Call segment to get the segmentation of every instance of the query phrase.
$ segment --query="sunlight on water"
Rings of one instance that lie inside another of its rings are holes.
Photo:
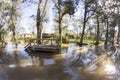
[[[74,44],[69,44],[69,47],[62,50],[61,54],[57,54],[45,53],[45,54],[41,52],[41,53],[36,52],[28,53],[25,51],[24,50],[24,46],[23,46],[20,44],[17,45],[17,49],[12,43],[8,43],[6,49],[6,54],[3,54],[2,58],[1,58],[0,62],[5,64],[7,68],[5,69],[0,67],[2,71],[4,69],[9,77],[8,79],[13,80],[18,80],[19,77],[19,80],[58,80],[58,78],[61,80],[103,80],[104,76],[106,77],[113,76],[117,73],[116,69],[119,69],[114,65],[116,65],[111,57],[103,51],[101,49],[96,52],[99,52],[100,50],[100,54],[98,55],[96,54],[95,47],[93,46],[86,46],[80,47]],[[0,74],[0,80],[6,80],[7,78],[8,77],[4,76],[5,79],[2,78],[3,74],[2,77]],[[58,73],[56,75],[56,72],[60,72]],[[16,77],[12,76],[15,75]],[[2,74],[4,73],[2,72],[1,72]],[[93,76],[94,75],[96,76]]]
[[[13,46],[11,42],[8,42],[8,43],[5,49],[6,49],[7,52],[12,52],[13,48]]]
[[[29,60],[25,59],[20,61],[20,65],[21,67],[25,67],[28,66],[33,65],[32,60],[28,59]]]
[[[51,65],[55,64],[55,60],[53,59],[44,59],[44,65]]]
[[[17,66],[14,64],[12,64],[7,67],[11,68],[15,68]]]
[[[106,55],[102,55],[99,59],[99,64],[100,72],[103,74],[108,74],[109,75],[117,73],[116,72],[116,68],[113,61],[112,62],[111,58]]]
[[[106,64],[104,68],[105,72],[109,74],[113,74],[116,73],[116,69],[114,65],[108,64]]]

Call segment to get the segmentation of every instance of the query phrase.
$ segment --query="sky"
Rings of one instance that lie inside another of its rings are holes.
[[[34,18],[30,18],[30,16],[35,15],[36,17],[37,12],[37,8],[38,4],[37,3],[35,4],[29,4],[29,6],[24,3],[25,4],[20,4],[20,9],[18,11],[20,15],[20,21],[18,21],[18,26],[17,24],[18,28],[17,26],[17,31],[22,34],[25,33],[32,33],[34,30],[35,34],[37,32],[36,29],[36,18],[32,19]],[[53,0],[47,0],[49,1],[47,6],[47,10],[46,8],[47,12],[46,16],[47,14],[47,19],[49,19],[49,21],[48,22],[44,24],[44,27],[43,32],[48,33],[50,33],[54,31],[54,24],[55,26],[54,21],[54,15],[55,17],[54,13],[55,14],[53,10],[54,6],[53,2],[51,1]],[[79,10],[81,10],[81,9],[80,7],[74,15],[74,17],[76,17],[81,18],[79,17],[83,15],[83,12]],[[69,27],[68,28],[69,30],[73,30],[73,26],[72,25],[73,21],[71,17],[69,21],[68,20]],[[0,0],[1,1],[3,1],[7,3],[8,2],[9,3],[12,1],[10,0]],[[23,30],[21,31],[20,29],[21,27],[25,29],[25,31]],[[44,1],[46,0],[42,0]]]
[[[31,31],[33,28],[34,26],[36,31],[36,21],[33,21],[37,19],[30,18],[31,15],[35,15],[36,17],[37,11],[37,4],[33,5],[35,4],[31,4],[29,7],[23,8],[23,10],[21,12],[22,16],[21,17],[20,27],[21,26],[25,28],[25,33],[31,33]],[[47,15],[46,13],[48,20],[49,18],[49,22],[45,24],[44,23],[44,27],[43,32],[50,33],[51,32],[53,28],[52,29],[53,21],[53,13],[52,9],[54,5],[50,5],[53,4],[51,0],[49,0],[48,5],[50,6],[47,6]]]
[[[20,27],[26,28],[24,29],[26,30],[21,33],[32,33],[32,31],[35,31],[36,33],[36,20],[35,22],[36,19],[33,20],[33,18],[30,18],[30,16],[38,14],[37,13],[37,4],[33,5],[35,4],[32,4],[27,7],[22,8],[19,10],[19,11],[21,15],[21,17],[20,22],[18,22]],[[53,9],[54,5],[52,1],[53,0],[49,0],[47,7],[47,12],[46,16],[47,14],[47,19],[49,19],[49,22],[45,24],[44,23],[44,27],[43,32],[47,32],[48,33],[53,32],[54,19],[53,21],[54,17],[54,14]],[[74,17],[76,17],[80,19],[81,18],[82,18],[84,11],[83,10],[83,6],[79,6],[79,8],[78,9],[74,15]],[[69,24],[70,24],[68,29],[71,30],[73,30],[73,26],[72,25],[73,21],[74,20],[70,19]],[[8,3],[12,0],[0,0],[1,1],[8,2]],[[21,8],[22,7],[27,4],[21,4]],[[46,0],[42,0],[44,1]]]
[[[25,32],[23,33],[31,33],[32,32],[31,29],[32,31],[34,26],[35,28],[34,27],[36,33],[36,21],[35,21],[31,18],[29,17],[32,15],[36,15],[37,13],[37,3],[36,5],[32,4],[28,7],[24,8],[21,10],[20,11],[21,15],[22,13],[21,19],[20,26],[25,28]],[[52,1],[53,0],[49,0],[47,7],[47,15],[46,13],[48,20],[49,18],[49,22],[45,24],[44,23],[44,27],[43,32],[47,33],[51,33],[55,30],[52,29],[54,29],[53,24],[54,26],[54,19],[53,21],[54,17],[54,12],[53,11],[54,5]],[[74,17],[78,17],[79,19],[80,15],[82,15],[83,14],[81,10],[80,12],[80,7],[78,11],[77,9],[77,11],[74,15]],[[71,30],[74,28],[71,26],[67,27]],[[72,24],[72,20],[71,18],[70,24]],[[22,4],[21,6],[23,6]]]

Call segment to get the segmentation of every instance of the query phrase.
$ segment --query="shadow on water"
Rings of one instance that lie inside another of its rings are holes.
[[[120,63],[118,59],[120,58],[120,52],[119,48],[111,46],[107,46],[107,50],[104,46],[99,46],[91,45],[87,46],[79,47],[75,44],[69,44],[69,45],[68,49],[62,49],[61,54],[56,54],[58,53],[53,54],[48,52],[49,53],[41,52],[36,52],[28,53],[24,51],[24,46],[20,44],[16,46],[9,42],[5,49],[3,50],[2,51],[0,57],[0,80],[117,80],[120,78],[119,75],[119,70],[120,68],[118,63]]]

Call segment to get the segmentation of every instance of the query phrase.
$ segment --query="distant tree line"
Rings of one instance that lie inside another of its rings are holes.
[[[99,44],[100,38],[103,33],[105,35],[105,39],[104,44],[107,45],[109,41],[113,46],[115,42],[118,43],[120,42],[120,1],[118,0],[52,0],[52,4],[54,5],[53,13],[54,11],[54,23],[57,24],[55,28],[56,28],[55,35],[58,30],[58,34],[57,37],[59,38],[61,45],[62,43],[63,35],[66,36],[72,35],[71,34],[71,32],[66,28],[70,25],[67,23],[71,23],[68,21],[72,18],[73,18],[72,20],[74,28],[73,33],[77,34],[77,40],[79,37],[79,46],[81,46],[83,45],[83,41],[85,38],[87,36],[93,33],[92,32],[90,32],[94,30],[95,40],[96,40],[95,44]],[[48,4],[50,0],[10,0],[9,2],[4,0],[2,1],[0,1],[0,10],[1,8],[0,15],[0,41],[4,41],[4,35],[9,34],[7,33],[12,32],[12,41],[16,42],[16,28],[17,28],[20,17],[20,10],[22,6],[23,8],[22,4],[26,4],[27,6],[24,7],[28,7],[30,3],[31,4],[37,5],[37,11],[36,15],[34,15],[36,19],[36,26],[37,32],[36,30],[37,35],[36,39],[41,39],[42,37],[44,25],[43,24],[48,21],[49,21],[46,16],[48,7]],[[75,18],[74,15],[77,11],[82,11],[79,17]],[[92,22],[94,23],[89,23]],[[38,43],[40,43],[39,41]]]

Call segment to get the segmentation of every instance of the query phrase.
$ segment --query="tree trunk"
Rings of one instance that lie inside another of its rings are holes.
[[[40,33],[40,39],[42,39],[42,33],[43,27],[41,22],[40,27],[40,31],[39,29]]]
[[[0,43],[2,40],[2,35],[0,31]]]
[[[84,18],[83,27],[82,33],[81,36],[79,46],[82,46],[83,42],[84,35],[86,24],[87,11],[87,7],[85,6]]]
[[[97,15],[97,29],[96,40],[96,44],[95,42],[96,45],[99,44],[99,32],[100,34],[99,27],[99,17]]]
[[[15,43],[16,43],[16,36],[15,38],[16,34],[16,33],[15,29],[16,31],[14,24],[13,25],[13,32],[12,30],[13,34],[13,38],[12,38]]]
[[[112,37],[111,42],[113,46],[115,42],[115,31],[116,21],[117,17],[115,16],[113,17],[115,17],[111,23],[112,23],[112,27],[113,27],[111,32],[109,32],[113,34],[111,34],[112,36],[111,35],[111,39]]]
[[[59,17],[59,33],[60,45],[61,48],[62,44],[62,33],[61,26],[61,22],[62,20],[60,16]]]
[[[118,24],[118,29],[117,40],[117,44],[119,44],[120,38],[120,21]]]
[[[59,8],[58,12],[59,18],[59,23],[58,21],[59,25],[58,28],[59,26],[59,33],[60,45],[60,49],[62,46],[62,36],[61,23],[62,19],[61,12],[61,8],[60,4],[61,2],[62,1],[58,0],[58,6]]]
[[[0,43],[2,40],[2,30],[0,25]]]
[[[12,25],[12,41],[15,42],[16,45],[16,36],[15,38],[16,34],[16,30],[15,32],[16,29],[14,21],[14,17],[15,19],[16,17],[14,10],[14,5],[12,5],[12,11],[11,9],[12,13],[11,17]]]
[[[37,40],[38,40],[37,43],[40,44],[41,42],[39,39],[41,38],[40,35],[40,23],[41,19],[40,14],[40,4],[41,0],[39,0],[37,13],[36,23],[37,29]]]
[[[43,26],[43,24],[42,24],[44,20],[45,14],[46,16],[46,11],[45,11],[47,6],[48,0],[45,0],[45,2],[42,12],[42,16],[39,18],[41,19],[40,22],[40,29],[39,27],[40,31],[40,35],[39,33],[40,36],[40,39],[42,39]],[[41,0],[40,1],[41,3]],[[39,13],[39,15],[40,15],[40,14]]]
[[[37,14],[37,19],[36,17],[37,25],[36,23],[37,27],[37,39],[42,39],[42,35],[43,25],[42,27],[43,20],[45,16],[45,12],[48,1],[48,0],[45,1],[45,3],[44,7],[42,11],[42,14],[40,16],[41,11],[40,8],[41,0],[39,0]],[[41,40],[38,40],[38,44],[41,44]]]
[[[109,23],[108,22],[108,18],[106,22],[106,28],[107,26],[106,31],[106,37],[105,35],[106,39],[104,44],[107,45],[108,41],[108,27]]]
[[[119,44],[120,40],[120,16],[118,16],[117,20],[118,28],[117,40],[117,44]],[[119,15],[119,6],[117,9],[118,12],[116,13]]]

